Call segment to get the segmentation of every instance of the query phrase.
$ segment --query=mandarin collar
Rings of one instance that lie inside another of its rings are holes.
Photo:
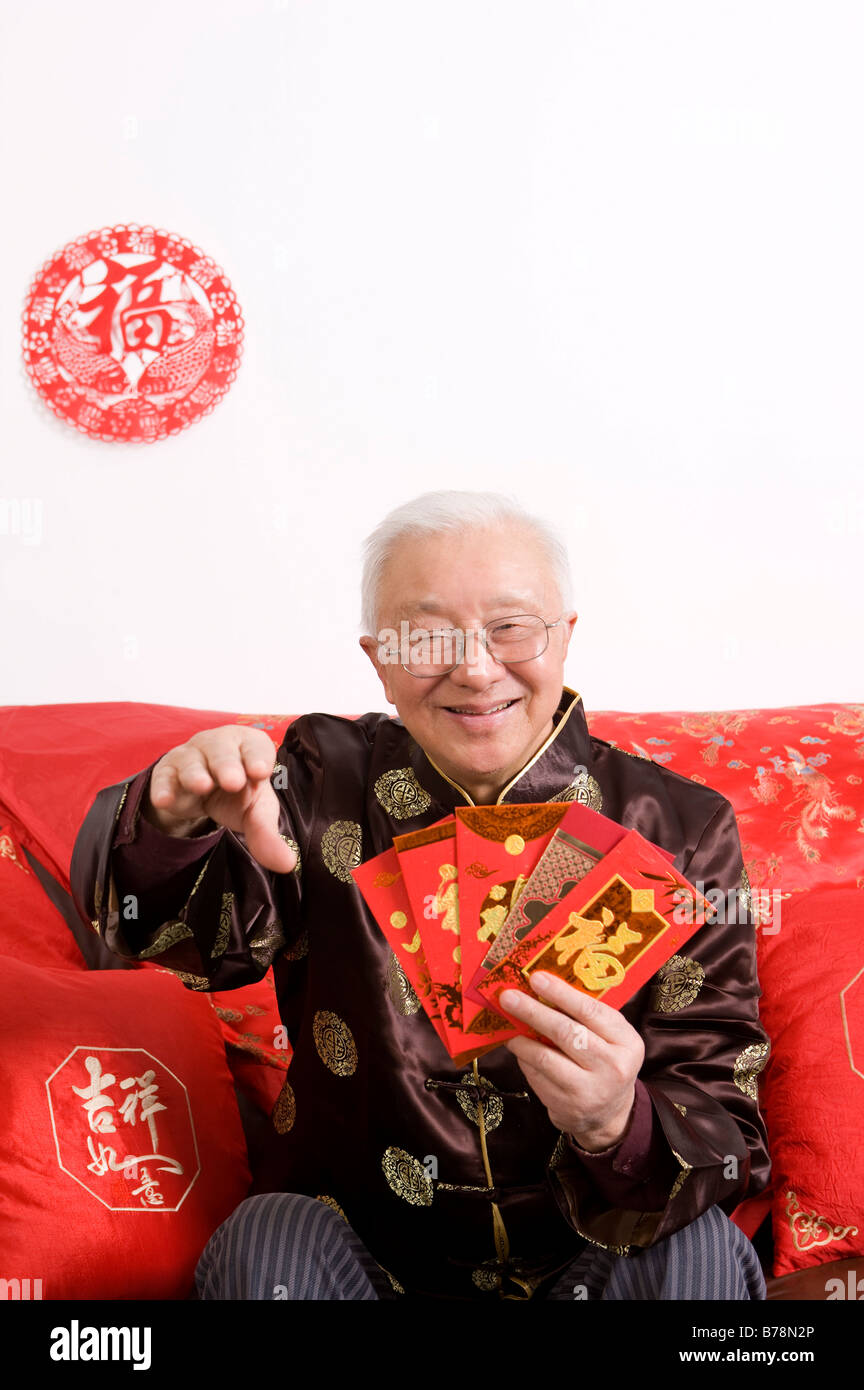
[[[583,770],[589,770],[593,759],[592,746],[580,693],[565,686],[554,717],[554,728],[543,744],[499,793],[495,804],[512,803],[545,802],[563,792]],[[459,805],[475,805],[469,793],[440,769],[430,756],[409,734],[400,720],[394,719],[393,724],[409,742],[409,759],[417,780],[446,815]]]

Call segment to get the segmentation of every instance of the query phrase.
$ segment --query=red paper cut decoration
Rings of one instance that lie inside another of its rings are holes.
[[[243,319],[236,298],[220,267],[188,241],[162,230],[130,224],[105,228],[73,240],[45,264],[32,283],[23,316],[23,355],[28,374],[41,397],[57,415],[90,437],[117,442],[151,442],[177,432],[209,413],[227,391],[237,372],[242,351]]]

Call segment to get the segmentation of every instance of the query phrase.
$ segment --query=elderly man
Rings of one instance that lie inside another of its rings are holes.
[[[98,917],[103,937],[118,953],[159,961],[196,989],[226,989],[259,978],[273,965],[279,1009],[295,1054],[273,1117],[272,1146],[256,1193],[214,1234],[198,1266],[198,1294],[204,1298],[702,1298],[764,1298],[764,1283],[753,1248],[727,1217],[739,1201],[765,1185],[768,1162],[754,1079],[768,1048],[758,1018],[753,925],[744,911],[705,927],[620,1011],[542,976],[542,995],[511,990],[501,1002],[545,1039],[519,1037],[467,1067],[452,1064],[353,882],[351,867],[388,849],[395,834],[430,824],[462,805],[579,799],[669,850],[690,881],[734,897],[745,876],[733,810],[720,794],[590,736],[580,696],[563,685],[564,660],[574,627],[565,554],[548,528],[496,494],[428,493],[391,513],[367,541],[362,642],[399,717],[305,715],[290,725],[276,757],[265,733],[237,725],[201,732],[126,783],[100,792],[79,834],[73,861],[73,893],[85,921]],[[131,892],[140,900],[137,922],[121,920],[115,905]],[[521,626],[517,660],[505,636],[515,617]],[[396,654],[384,631],[410,634]]]

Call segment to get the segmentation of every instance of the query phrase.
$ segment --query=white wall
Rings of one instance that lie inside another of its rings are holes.
[[[567,674],[590,708],[715,708],[861,699],[862,391],[864,372],[864,185],[862,179],[864,8],[853,2],[775,0],[531,0],[153,0],[144,8],[102,0],[35,0],[2,8],[3,255],[0,261],[0,400],[4,440],[0,500],[31,499],[42,507],[39,543],[7,526],[0,539],[3,610],[1,703],[126,699],[275,712],[383,707],[374,674],[356,644],[360,541],[386,508],[430,487],[500,487],[559,521],[573,550],[580,615]],[[238,380],[212,416],[153,447],[90,442],[52,417],[35,396],[20,366],[20,311],[33,273],[68,239],[122,220],[163,226],[197,243],[225,268],[245,312],[247,344]]]

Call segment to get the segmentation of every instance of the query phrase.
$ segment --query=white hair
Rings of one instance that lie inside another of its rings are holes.
[[[572,584],[567,550],[559,536],[548,523],[527,512],[515,498],[496,493],[448,490],[425,493],[392,510],[366,539],[363,548],[364,555],[361,593],[361,619],[365,634],[373,635],[377,630],[377,602],[382,576],[396,546],[407,536],[415,537],[516,523],[535,535],[547,557],[565,610],[570,608]]]

